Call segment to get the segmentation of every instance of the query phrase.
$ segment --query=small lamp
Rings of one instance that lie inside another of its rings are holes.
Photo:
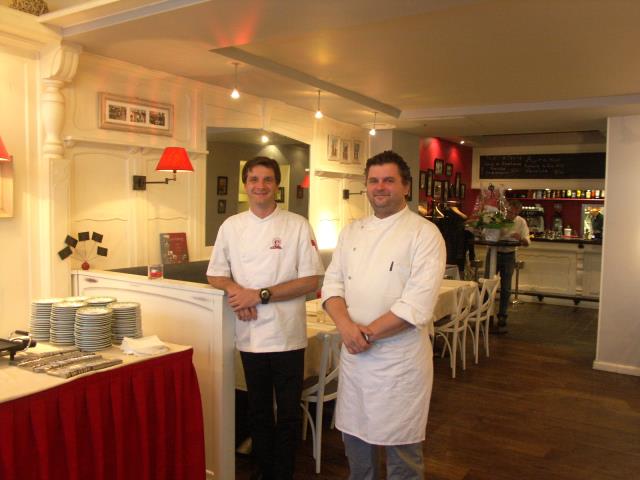
[[[161,157],[156,167],[156,171],[160,171],[173,172],[173,178],[164,178],[164,181],[147,181],[145,176],[133,175],[133,190],[146,190],[146,184],[167,184],[171,181],[176,181],[176,172],[193,172],[193,167],[190,161],[187,153],[185,149],[181,147],[167,147],[163,152]]]
[[[8,152],[3,142],[1,136],[0,138],[0,162],[10,162],[12,161],[12,157]]]

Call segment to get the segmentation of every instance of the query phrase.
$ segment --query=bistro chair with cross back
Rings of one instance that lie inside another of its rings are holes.
[[[318,374],[304,379],[301,406],[304,412],[303,439],[306,439],[307,423],[311,426],[313,445],[313,454],[316,464],[316,473],[320,473],[322,437],[324,403],[337,399],[337,393],[341,339],[340,334],[336,331],[330,332],[319,332],[316,337],[322,345]],[[313,420],[309,408],[310,403],[316,403],[315,420]]]
[[[489,330],[492,318],[495,314],[494,309],[494,304],[499,284],[500,279],[497,275],[490,279],[480,279],[481,289],[477,291],[477,295],[474,302],[473,308],[469,316],[467,328],[471,335],[472,339],[475,364],[478,363],[480,340],[480,335],[482,334],[485,351],[485,355],[489,358]]]

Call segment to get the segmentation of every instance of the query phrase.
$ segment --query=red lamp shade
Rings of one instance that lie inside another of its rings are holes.
[[[12,158],[9,154],[0,136],[0,162],[11,162]]]
[[[187,153],[185,149],[181,147],[167,147],[163,152],[161,157],[156,167],[156,171],[184,172],[189,171],[193,172],[194,170]]]
[[[309,189],[310,185],[310,178],[309,174],[306,174],[299,186],[304,189]]]

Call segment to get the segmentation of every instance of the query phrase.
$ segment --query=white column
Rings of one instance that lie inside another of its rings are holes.
[[[640,176],[640,163],[637,159],[640,155],[640,116],[608,118],[607,138],[605,219],[603,235],[601,284],[596,357],[593,368],[621,373],[640,375],[640,280],[640,215],[637,208],[637,183]]]

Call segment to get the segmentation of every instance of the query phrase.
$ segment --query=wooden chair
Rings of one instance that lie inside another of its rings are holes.
[[[494,316],[494,306],[496,295],[499,285],[500,278],[497,275],[490,279],[480,279],[481,289],[476,291],[476,295],[473,308],[469,315],[467,327],[472,337],[475,363],[478,364],[480,336],[482,332],[486,356],[489,357],[489,331],[492,317]]]
[[[313,453],[316,463],[316,474],[320,473],[322,437],[324,403],[337,398],[337,392],[341,338],[337,331],[331,332],[320,332],[315,337],[320,340],[322,347],[318,375],[304,379],[301,406],[304,412],[303,439],[306,439],[307,423],[311,426],[313,441]],[[314,422],[309,409],[309,403],[316,403],[316,413]]]
[[[435,335],[434,340],[439,337],[443,338],[444,344],[442,358],[448,350],[450,357],[450,363],[452,371],[452,378],[456,377],[457,352],[460,350],[463,371],[466,367],[466,344],[467,322],[477,294],[477,287],[471,285],[462,287],[456,292],[456,309],[454,314],[436,322],[434,326]]]

